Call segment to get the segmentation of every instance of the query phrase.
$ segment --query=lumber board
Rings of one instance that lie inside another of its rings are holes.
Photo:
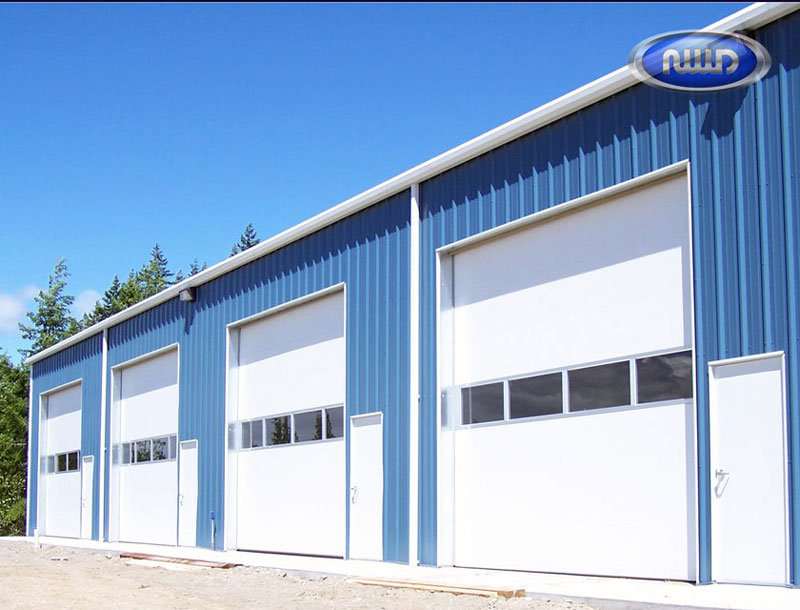
[[[237,563],[219,562],[195,559],[163,556],[143,553],[124,552],[119,554],[121,558],[147,560],[163,562],[214,568],[228,569],[242,565]]]
[[[486,597],[498,597],[506,599],[518,597],[525,597],[525,589],[504,588],[469,585],[469,586],[446,583],[427,581],[395,580],[390,580],[367,578],[358,578],[353,581],[360,584],[399,588],[405,588],[417,590],[444,592],[456,594],[471,595]]]

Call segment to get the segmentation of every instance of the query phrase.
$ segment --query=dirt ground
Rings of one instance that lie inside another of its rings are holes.
[[[508,610],[592,610],[586,606],[563,600],[497,599],[361,585],[333,576],[310,579],[302,578],[280,571],[261,568],[242,567],[221,569],[166,564],[169,568],[142,564],[134,560],[122,559],[116,554],[54,547],[35,549],[31,543],[0,541],[0,607],[4,610],[51,608],[58,609],[102,608],[139,610],[143,608],[216,610],[248,608],[318,610],[337,609],[416,610],[474,610],[485,609]]]

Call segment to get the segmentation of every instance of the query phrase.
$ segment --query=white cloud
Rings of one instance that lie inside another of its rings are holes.
[[[27,321],[25,314],[31,301],[38,293],[39,289],[34,286],[27,286],[13,293],[0,292],[0,335],[15,337],[19,337],[18,323]]]
[[[72,306],[72,314],[78,318],[81,318],[86,313],[92,312],[97,302],[103,296],[96,291],[91,289],[88,289],[83,291],[75,297],[75,300]]]

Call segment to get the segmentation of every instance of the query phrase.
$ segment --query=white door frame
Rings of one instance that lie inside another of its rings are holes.
[[[89,455],[81,457],[81,539],[92,539],[92,535],[94,500],[94,455]],[[85,535],[84,510],[87,500],[84,496],[83,492],[86,485],[86,480],[87,464],[91,465],[91,473],[89,479],[89,487],[90,491],[88,499],[89,506],[88,511],[89,520],[88,527],[88,535]]]
[[[348,499],[348,551],[347,555],[348,559],[367,559],[384,561],[383,548],[383,526],[384,510],[383,495],[385,487],[384,475],[383,446],[384,442],[383,435],[384,413],[379,411],[350,416],[348,426],[350,445],[350,459]],[[353,429],[359,423],[370,419],[378,419],[376,424],[380,429],[381,435],[380,439],[381,445],[380,468],[380,503],[381,507],[379,519],[380,525],[380,535],[381,545],[380,556],[374,557],[353,557],[352,544],[353,521],[352,514],[352,506],[355,499],[354,494],[359,493],[353,483],[353,440],[355,436]]]
[[[196,546],[197,532],[197,513],[199,490],[199,439],[189,439],[187,440],[181,440],[178,445],[178,527],[178,546],[185,546],[192,547]],[[183,518],[185,514],[191,515],[191,511],[187,513],[183,508],[185,503],[184,492],[183,462],[184,456],[184,451],[195,450],[194,463],[194,497],[189,499],[189,505],[194,504],[194,514],[190,519],[194,524],[194,528],[189,530],[190,532],[186,540],[182,542],[181,535],[181,531],[183,528]]]
[[[786,357],[784,351],[776,351],[766,353],[712,361],[708,362],[709,388],[709,449],[711,457],[710,465],[713,461],[714,431],[712,419],[713,415],[714,393],[713,373],[714,369],[719,366],[740,364],[762,360],[780,358],[781,372],[781,396],[782,436],[781,440],[784,469],[783,483],[784,511],[785,584],[789,584],[791,580],[791,544],[789,490],[788,439],[786,387]],[[711,519],[711,541],[712,546],[711,563],[711,579],[715,582],[714,571],[713,539],[717,519],[715,515],[713,498],[710,505]],[[709,467],[708,482],[711,494],[713,494],[714,480],[715,475]],[[753,584],[746,582],[742,584]]]

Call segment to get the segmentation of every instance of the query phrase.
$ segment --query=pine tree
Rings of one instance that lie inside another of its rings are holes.
[[[252,223],[248,223],[244,231],[240,236],[239,241],[233,245],[231,252],[231,257],[250,248],[256,245],[261,241],[258,237]]]
[[[137,270],[132,269],[123,283],[118,276],[114,276],[111,286],[106,290],[103,297],[90,314],[85,315],[81,324],[86,327],[101,321],[185,279],[181,270],[173,275],[168,266],[168,262],[159,245],[155,244],[151,252],[150,260]],[[207,267],[205,262],[200,266],[197,258],[191,263],[189,275],[195,275]]]
[[[139,302],[145,298],[145,293],[139,278],[141,271],[138,272],[132,269],[129,273],[128,278],[120,285],[119,296],[119,302],[123,309]]]
[[[105,292],[101,300],[97,302],[92,312],[85,314],[81,324],[85,327],[87,327],[109,317],[124,308],[121,301],[121,292],[122,286],[118,276],[115,274],[110,287]]]
[[[195,258],[192,262],[190,266],[189,275],[190,277],[195,275],[202,271],[204,271],[207,267],[207,263],[204,261],[201,267],[197,258]]]
[[[28,372],[26,367],[14,365],[5,354],[0,354],[0,536],[24,535],[25,529],[27,461]]]
[[[30,327],[20,323],[19,328],[22,333],[22,338],[31,341],[31,349],[19,350],[26,358],[47,348],[78,331],[80,327],[77,321],[70,313],[70,307],[74,301],[74,297],[65,293],[66,279],[69,275],[65,259],[61,259],[56,263],[53,275],[49,276],[48,291],[40,291],[35,300],[37,307],[36,312],[28,312],[27,316],[31,322]]]
[[[173,281],[173,284],[177,284],[187,278],[196,275],[207,268],[207,263],[204,261],[201,267],[199,261],[196,257],[190,264],[189,272],[188,276],[184,276],[182,269],[177,272]]]
[[[173,273],[169,271],[167,259],[163,254],[157,242],[152,249],[150,259],[135,276],[136,280],[141,287],[145,298],[152,296],[171,285],[171,280]]]

